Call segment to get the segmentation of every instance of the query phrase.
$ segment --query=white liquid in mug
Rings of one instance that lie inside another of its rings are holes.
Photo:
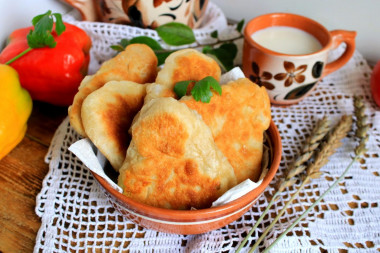
[[[322,46],[316,38],[310,34],[302,30],[296,28],[283,26],[275,26],[267,28],[258,31],[251,35],[252,39],[259,44],[273,51],[285,54],[297,55],[306,54],[310,54],[320,50]]]

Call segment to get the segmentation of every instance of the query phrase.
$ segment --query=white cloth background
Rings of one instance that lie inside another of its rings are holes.
[[[343,68],[324,78],[311,95],[299,103],[288,107],[272,107],[272,116],[281,134],[283,146],[282,162],[276,179],[295,158],[307,134],[311,131],[316,121],[326,114],[334,124],[342,114],[353,114],[352,98],[355,94],[363,97],[371,126],[367,152],[360,163],[355,163],[343,182],[337,187],[289,234],[274,248],[272,252],[312,252],[348,250],[350,252],[374,252],[380,250],[380,108],[375,105],[370,94],[369,85],[371,70],[359,52],[355,52],[354,56]],[[229,252],[237,248],[238,244],[244,237],[267,204],[264,194],[255,205],[238,220],[220,229],[199,235],[182,235],[168,234],[145,229],[138,226],[126,219],[113,209],[87,168],[67,149],[79,138],[66,119],[59,127],[52,141],[46,160],[50,169],[43,182],[42,189],[36,200],[36,212],[42,223],[36,239],[35,252],[219,252]],[[267,236],[264,245],[268,245],[300,214],[307,208],[311,200],[316,199],[341,173],[349,163],[356,144],[351,130],[348,138],[344,138],[344,144],[322,169],[325,173],[323,177],[313,180],[301,193],[281,221]],[[93,39],[92,60],[98,62],[92,65],[92,72],[104,60],[112,57],[113,53],[108,46],[120,40],[125,35],[135,36],[136,29],[118,25],[80,22],[73,21],[87,31]],[[252,245],[275,213],[279,211],[295,189],[286,190],[248,242]],[[341,53],[342,47],[331,54],[332,59]],[[135,30],[131,35],[129,29]],[[271,186],[266,191],[272,191]],[[243,252],[248,251],[246,247]]]

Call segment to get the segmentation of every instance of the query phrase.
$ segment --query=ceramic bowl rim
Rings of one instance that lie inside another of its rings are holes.
[[[185,221],[206,220],[224,216],[246,206],[260,196],[273,179],[279,167],[282,153],[282,146],[280,134],[273,120],[271,120],[270,125],[268,129],[273,148],[276,152],[273,153],[273,160],[270,168],[261,185],[255,189],[240,197],[224,205],[216,207],[212,207],[204,209],[194,210],[173,210],[150,206],[131,199],[116,190],[104,179],[97,174],[93,172],[92,173],[94,177],[103,188],[116,199],[126,205],[130,206],[130,209],[145,216],[168,221]]]

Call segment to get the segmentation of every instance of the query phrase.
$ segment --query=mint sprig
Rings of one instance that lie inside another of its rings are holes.
[[[222,89],[219,83],[216,79],[211,76],[208,76],[196,82],[192,80],[184,81],[177,82],[174,87],[174,91],[179,98],[185,96],[187,91],[188,87],[189,84],[195,82],[194,86],[191,91],[191,94],[196,101],[200,101],[204,103],[209,103],[213,94],[211,90],[211,88],[216,91],[219,95],[222,95]]]
[[[30,51],[35,48],[40,48],[48,46],[48,47],[53,48],[57,45],[52,34],[54,25],[54,19],[55,21],[55,30],[58,36],[64,32],[66,28],[62,20],[61,14],[57,13],[53,13],[50,10],[45,13],[40,15],[35,16],[32,20],[32,23],[35,29],[31,29],[27,37],[27,42],[29,47],[18,55],[13,58],[5,63],[5,64],[9,65],[10,64],[24,55]]]

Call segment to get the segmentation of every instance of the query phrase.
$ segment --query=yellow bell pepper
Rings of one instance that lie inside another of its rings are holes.
[[[28,92],[22,88],[19,81],[18,74],[13,68],[7,65],[0,64],[0,160],[12,150],[24,137],[27,127],[27,122],[32,110],[32,100]]]

